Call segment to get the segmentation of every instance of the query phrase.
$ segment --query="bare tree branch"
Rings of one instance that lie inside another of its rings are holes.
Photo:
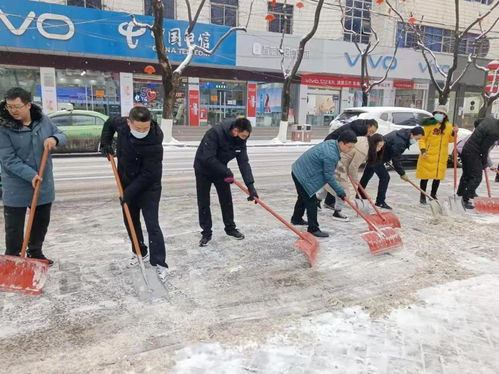
[[[190,14],[189,19],[189,26],[187,30],[186,31],[186,35],[190,35],[192,32],[199,18],[201,12],[203,8],[206,1],[207,0],[201,0],[201,1],[198,7],[195,15],[193,19],[192,18],[192,14]],[[185,0],[185,2],[188,8],[188,14],[190,11],[190,0]]]
[[[154,26],[149,24],[145,23],[138,22],[134,14],[130,14],[130,16],[132,20],[133,25],[137,27],[147,29],[152,31]]]
[[[486,12],[481,16],[480,16],[473,22],[461,33],[461,37],[467,34],[477,23],[481,23],[488,15],[492,13],[493,10],[499,6],[499,0],[498,0],[493,4],[495,5],[489,6],[489,8],[487,12]],[[492,26],[488,31],[492,30],[493,25],[497,22],[497,18],[496,20]]]

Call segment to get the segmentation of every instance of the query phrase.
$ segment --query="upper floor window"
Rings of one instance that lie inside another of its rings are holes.
[[[292,34],[293,18],[293,5],[278,3],[274,6],[272,6],[272,2],[268,2],[268,14],[271,14],[276,18],[268,23],[268,31],[288,34]]]
[[[423,36],[423,41],[425,46],[432,51],[437,52],[454,53],[454,43],[455,39],[453,30],[444,29],[427,26],[418,26]],[[489,40],[485,39],[479,47],[475,45],[475,41],[478,36],[477,34],[467,33],[469,34],[464,35],[458,47],[458,53],[460,54],[467,55],[473,52],[476,47],[478,56],[483,57],[487,55],[490,47]],[[416,37],[413,31],[405,31],[403,23],[398,23],[397,38],[400,47],[418,48]]]
[[[175,19],[175,1],[173,0],[162,0],[164,9],[163,12],[163,17],[166,18],[171,19]],[[144,0],[144,14],[146,15],[150,15],[150,16],[154,15],[153,6],[153,1],[156,1],[154,0]]]
[[[67,5],[72,6],[76,6],[89,8],[102,9],[102,0],[67,0]]]
[[[236,27],[238,23],[238,0],[211,0],[211,23],[214,24],[223,25],[232,27]]]
[[[344,40],[350,42],[369,43],[371,32],[371,19],[370,12],[372,4],[372,0],[346,0],[345,9],[344,27],[346,31],[344,33]]]
[[[472,2],[477,2],[485,5],[489,5],[491,4],[493,0],[467,0],[465,1]]]

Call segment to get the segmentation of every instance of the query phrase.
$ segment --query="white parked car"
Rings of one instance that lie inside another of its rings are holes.
[[[356,119],[375,119],[379,124],[378,133],[384,135],[393,131],[409,127],[420,125],[425,118],[433,117],[431,113],[427,111],[419,109],[403,107],[355,107],[346,109],[330,123],[329,133],[344,125]],[[419,154],[419,146],[416,144],[410,147],[404,154],[408,158],[416,158]],[[458,142],[471,134],[470,130],[460,128],[458,134]],[[451,156],[453,149],[452,142],[449,146],[449,153]]]

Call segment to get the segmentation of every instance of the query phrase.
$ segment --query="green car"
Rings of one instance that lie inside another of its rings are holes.
[[[58,147],[56,150],[57,153],[92,153],[99,152],[100,146],[100,140],[102,128],[104,123],[109,117],[99,112],[83,110],[63,110],[48,114],[48,116],[56,126],[66,134],[68,141],[64,147]]]

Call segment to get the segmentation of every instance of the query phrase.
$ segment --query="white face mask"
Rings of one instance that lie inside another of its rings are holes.
[[[148,135],[149,131],[149,130],[145,132],[139,132],[134,130],[130,128],[130,132],[132,136],[138,139],[142,139],[146,137]]]
[[[440,113],[436,113],[434,116],[435,120],[439,121],[437,122],[441,122],[443,121],[445,116],[443,115],[445,114]]]
[[[410,142],[410,144],[413,145],[417,143],[417,140],[416,139],[412,139],[411,137]]]

